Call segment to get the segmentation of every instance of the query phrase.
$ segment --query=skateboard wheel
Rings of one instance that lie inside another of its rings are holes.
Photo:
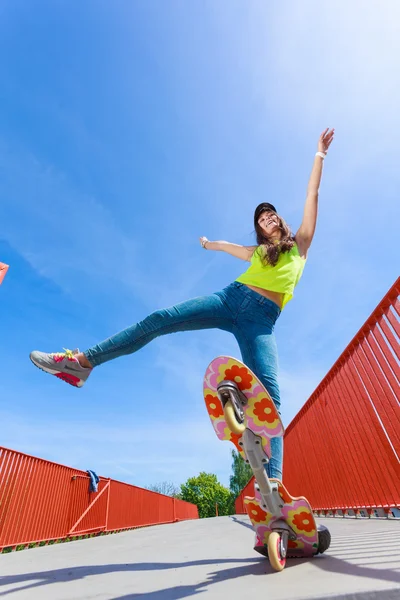
[[[285,567],[286,561],[286,555],[282,557],[281,546],[281,536],[277,531],[272,531],[268,538],[268,557],[271,565],[273,569],[277,571],[281,571]]]
[[[224,404],[224,414],[226,422],[230,430],[234,433],[238,435],[242,435],[246,428],[244,423],[239,423],[237,419],[235,410],[230,399]]]
[[[322,553],[326,551],[329,547],[331,542],[331,535],[329,530],[326,526],[322,525],[318,525],[318,548],[317,553]]]

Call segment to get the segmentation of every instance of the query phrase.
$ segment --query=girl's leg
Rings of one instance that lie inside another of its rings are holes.
[[[123,355],[134,353],[154,339],[162,335],[184,331],[214,328],[230,330],[232,318],[229,310],[218,293],[207,296],[198,297],[165,309],[161,309],[154,312],[141,321],[86,350],[84,355],[93,367]]]
[[[246,295],[246,302],[242,303],[237,319],[234,332],[239,345],[243,361],[255,374],[267,390],[274,402],[279,412],[280,404],[280,394],[278,382],[278,356],[275,336],[273,331],[275,323],[280,314],[280,310],[277,305],[248,288],[243,291]],[[271,438],[271,457],[266,469],[269,477],[282,479],[283,450],[283,438]]]
[[[243,362],[253,371],[270,395],[280,414],[280,395],[278,381],[278,360],[276,342],[274,333],[263,332],[252,337],[247,333],[240,332],[236,335],[242,355]],[[283,437],[276,437],[271,439],[271,456],[270,461],[266,468],[268,476],[282,480],[283,458]]]
[[[156,311],[138,323],[120,332],[82,353],[68,351],[61,353],[48,353],[35,351],[30,354],[30,358],[35,365],[44,371],[58,377],[76,387],[82,387],[91,373],[93,367],[123,355],[135,352],[157,337],[165,334],[198,329],[218,328],[232,331],[232,311],[225,300],[225,291],[208,296],[199,297],[166,309]]]

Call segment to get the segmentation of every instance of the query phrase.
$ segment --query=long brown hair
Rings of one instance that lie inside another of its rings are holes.
[[[274,211],[269,208],[270,205],[265,206],[263,211],[263,204],[258,206],[255,211],[254,218],[254,223],[258,248],[256,248],[264,265],[276,266],[277,263],[281,254],[289,252],[293,247],[295,243],[295,240],[290,228],[284,220]],[[265,234],[258,223],[258,220],[261,214],[266,211],[275,213],[278,219],[278,224],[281,234],[281,238],[278,242],[274,241],[271,237]]]

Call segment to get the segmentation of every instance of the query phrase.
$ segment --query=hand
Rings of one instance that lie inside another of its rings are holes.
[[[327,128],[320,136],[318,142],[318,151],[327,154],[329,147],[332,142],[334,138],[334,129],[329,130],[329,128]]]
[[[203,236],[199,238],[200,240],[201,245],[205,250],[206,248],[206,244],[210,241],[204,236]]]

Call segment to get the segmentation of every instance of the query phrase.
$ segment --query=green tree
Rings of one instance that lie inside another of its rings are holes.
[[[181,499],[197,505],[200,518],[211,517],[216,515],[216,503],[218,506],[218,515],[228,515],[234,513],[234,499],[230,490],[219,483],[216,475],[202,472],[196,477],[189,478],[186,483],[181,485]]]
[[[241,455],[238,451],[232,450],[232,469],[233,473],[230,477],[230,489],[234,497],[237,498],[241,491],[246,485],[249,481],[253,474],[250,465],[245,462]]]

